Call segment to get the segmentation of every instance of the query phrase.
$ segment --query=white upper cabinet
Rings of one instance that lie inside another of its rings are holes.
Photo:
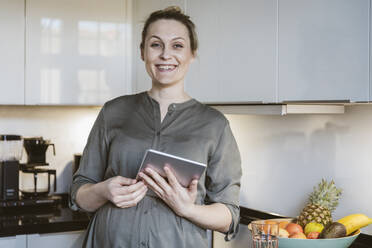
[[[205,0],[201,1],[193,0],[187,0],[187,13],[195,24],[198,37],[198,50],[194,62],[190,65],[188,74],[186,79],[185,88],[190,95],[200,101],[205,102],[214,102],[219,100],[220,96],[220,78],[222,71],[220,71],[219,52],[218,47],[223,45],[222,44],[219,39],[221,38],[219,34],[220,30],[219,24],[220,0]]]
[[[372,18],[370,15],[369,33],[369,42],[370,40],[369,47],[369,56],[370,60],[369,67],[369,84],[370,86],[369,101],[372,102],[372,62],[371,64],[372,58],[372,26]],[[371,13],[369,13],[370,14],[371,16]]]
[[[279,6],[279,101],[317,100],[315,101],[330,100],[369,101],[369,20],[370,0],[280,0]]]
[[[129,0],[45,0],[26,0],[26,78],[25,91],[26,104],[89,105],[100,105],[112,98],[131,92],[131,41],[132,37],[131,8]]]
[[[24,26],[25,20],[24,13],[25,11],[24,0],[0,0],[0,31],[1,35],[0,48],[0,73],[1,77],[0,82],[0,104],[24,104]]]
[[[133,34],[133,65],[133,84],[132,88],[134,93],[137,93],[151,89],[151,79],[147,73],[145,67],[144,63],[141,58],[140,47],[142,31],[145,21],[150,14],[154,11],[158,10],[163,9],[170,6],[178,6],[184,10],[185,0],[134,0],[133,3],[133,18],[134,22],[133,27],[134,27]]]
[[[276,30],[277,8],[275,0],[238,0],[234,1],[212,0],[187,0],[187,11],[196,25],[200,43],[198,55],[191,69],[186,81],[186,90],[194,97],[204,102],[276,102]]]

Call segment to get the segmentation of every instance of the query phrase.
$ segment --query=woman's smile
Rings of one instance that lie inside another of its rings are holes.
[[[171,64],[159,64],[155,65],[157,69],[161,72],[173,72],[177,67],[177,65]]]

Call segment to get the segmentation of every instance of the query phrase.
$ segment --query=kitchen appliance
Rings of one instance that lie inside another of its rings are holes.
[[[83,154],[78,153],[76,154],[74,154],[74,161],[72,171],[72,175],[74,175],[79,168],[80,162],[82,155]]]
[[[53,154],[56,155],[55,150],[55,146],[48,140],[44,140],[43,137],[34,137],[32,138],[24,138],[24,145],[27,155],[27,162],[26,166],[32,167],[39,166],[44,166],[48,165],[46,162],[46,152],[49,146],[53,146]]]
[[[53,146],[53,152],[55,156],[55,146],[49,140],[45,140],[41,137],[34,137],[32,138],[24,138],[24,145],[27,155],[27,163],[21,165],[21,169],[20,178],[21,176],[20,190],[23,198],[36,198],[45,197],[49,195],[51,187],[51,176],[54,176],[54,193],[56,190],[57,179],[56,174],[56,170],[40,168],[50,165],[46,161],[46,152],[49,146]]]
[[[36,208],[45,211],[45,209],[52,209],[58,206],[61,202],[62,198],[58,195],[50,195],[51,176],[54,176],[54,193],[56,190],[56,170],[46,169],[44,168],[49,165],[45,160],[45,154],[49,146],[53,146],[48,140],[44,140],[42,137],[28,138],[23,138],[18,135],[0,135],[0,217],[2,212],[12,211],[20,211],[22,214],[31,211]],[[27,163],[23,164],[19,163],[22,156],[23,146],[28,156]],[[55,149],[53,151],[55,155]]]
[[[0,135],[0,200],[14,200],[18,199],[19,191],[18,192],[19,182],[19,162],[22,156],[23,144],[22,137],[18,135]]]

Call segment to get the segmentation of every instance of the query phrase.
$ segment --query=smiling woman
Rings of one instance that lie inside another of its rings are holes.
[[[144,26],[141,45],[141,57],[152,80],[152,86],[149,91],[120,97],[107,102],[100,112],[91,132],[82,156],[79,168],[74,177],[71,189],[71,208],[95,212],[87,230],[84,247],[207,247],[206,229],[216,230],[226,234],[225,240],[233,238],[237,231],[239,212],[239,197],[241,172],[240,155],[228,121],[222,114],[190,97],[184,90],[184,80],[189,67],[195,56],[197,48],[197,39],[194,26],[189,17],[183,14],[179,8],[171,7],[151,14]],[[165,164],[166,179],[149,168],[139,175],[139,180],[135,180],[144,152],[150,148],[207,164],[207,168],[198,181],[194,180],[186,187],[181,186],[170,169]]]
[[[189,65],[194,60],[194,55],[191,49],[188,35],[188,31],[185,25],[175,20],[166,20],[162,19],[154,22],[148,27],[148,31],[145,40],[145,44],[141,50],[142,58],[145,62],[147,71],[152,79],[153,87],[161,88],[167,85],[178,85],[182,86],[184,83],[183,81],[188,70]]]

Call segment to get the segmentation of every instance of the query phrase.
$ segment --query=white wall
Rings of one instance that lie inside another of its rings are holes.
[[[243,173],[241,201],[241,205],[251,208],[269,211],[289,216],[297,216],[305,205],[309,194],[322,178],[333,179],[337,185],[343,189],[343,194],[339,206],[334,214],[334,220],[349,214],[360,212],[372,216],[372,105],[346,107],[346,114],[340,115],[303,115],[281,116],[258,116],[228,115],[229,119],[240,149],[243,163]],[[364,229],[365,233],[372,234],[372,226]]]
[[[334,214],[335,219],[351,213],[362,212],[372,217],[372,153],[372,105],[346,107],[346,114],[340,115],[303,115],[281,116],[259,116],[227,115],[240,148],[243,164],[243,177],[242,184],[241,205],[251,208],[269,211],[289,216],[297,216],[305,204],[308,196],[312,189],[322,178],[333,179],[339,187],[343,188],[344,192],[338,208]],[[54,157],[50,148],[47,152],[47,160],[53,168],[57,168],[58,180],[57,192],[67,192],[71,181],[71,165],[74,153],[82,152],[89,132],[100,108],[76,107],[36,107],[0,106],[0,134],[15,133],[26,137],[35,136],[41,136],[52,141],[56,144],[57,155]],[[372,234],[372,226],[363,230],[365,233]]]

